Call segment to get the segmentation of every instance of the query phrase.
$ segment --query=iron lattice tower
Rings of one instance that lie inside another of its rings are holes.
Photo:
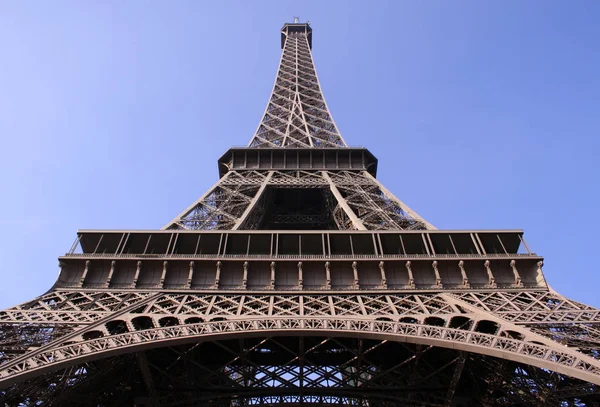
[[[35,405],[237,406],[256,405],[464,406],[549,405],[565,406],[598,405],[600,311],[556,294],[543,279],[542,258],[527,247],[521,230],[439,231],[400,201],[376,180],[377,159],[366,149],[347,146],[332,118],[320,88],[311,53],[312,28],[297,21],[282,28],[282,56],[273,90],[260,125],[246,148],[232,148],[219,159],[220,181],[161,230],[81,230],[72,249],[59,259],[60,275],[50,291],[31,301],[0,312],[0,398],[2,406]]]

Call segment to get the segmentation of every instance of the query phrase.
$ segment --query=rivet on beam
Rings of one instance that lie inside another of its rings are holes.
[[[547,284],[543,275],[542,269],[543,265],[543,260],[542,262],[541,260],[537,262],[537,270],[536,281],[538,285],[547,285]]]
[[[275,262],[271,262],[270,265],[271,276],[270,277],[270,287],[269,285],[268,289],[274,289],[275,287],[275,274],[276,264]]]
[[[220,279],[221,269],[221,265],[222,265],[221,261],[217,261],[216,264],[216,271],[215,280],[214,284],[212,288],[214,289],[218,289]]]
[[[115,270],[116,262],[117,261],[111,261],[110,270],[106,281],[104,285],[104,288],[108,288],[112,279]]]
[[[359,283],[358,272],[357,267],[357,263],[355,260],[352,264],[353,274],[354,278],[353,285],[352,289],[358,289],[360,288]]]
[[[435,275],[436,280],[435,287],[436,288],[442,288],[442,282],[440,274],[438,268],[438,263],[437,261],[433,261],[432,265]]]
[[[523,287],[523,284],[520,276],[516,267],[516,262],[515,260],[511,260],[510,265],[513,271],[514,276],[515,278],[515,282],[514,284],[518,287]]]
[[[405,265],[408,272],[408,282],[409,288],[414,289],[416,288],[415,282],[413,274],[411,267],[411,262],[409,261],[407,261]]]
[[[187,280],[186,285],[187,288],[191,288],[191,285],[193,277],[194,272],[195,262],[194,261],[190,261],[189,266],[189,271]]]
[[[299,289],[303,289],[303,264],[302,262],[298,262],[298,283]]]
[[[79,286],[82,287],[84,283],[84,281],[89,271],[90,266],[92,261],[88,260],[85,262],[85,266],[84,271],[80,279]]]
[[[243,270],[242,285],[242,289],[246,289],[247,285],[248,273],[248,268],[249,264],[246,260],[243,264]]]
[[[380,261],[379,263],[379,267],[381,275],[381,287],[385,289],[388,289],[387,282],[384,266],[385,265],[383,261]]]
[[[464,265],[464,261],[460,260],[462,261],[459,261],[458,265],[460,269],[463,281],[463,287],[466,288],[470,288],[470,286]]]
[[[489,288],[497,288],[497,283],[496,285],[495,279],[491,270],[490,263],[489,259],[484,262],[484,267],[486,268],[489,280],[488,285]]]
[[[131,286],[133,288],[136,286],[142,266],[142,261],[138,261],[136,265],[136,269],[133,280]]]
[[[326,262],[325,264],[326,278],[326,289],[331,289],[331,279],[330,266],[330,262]]]

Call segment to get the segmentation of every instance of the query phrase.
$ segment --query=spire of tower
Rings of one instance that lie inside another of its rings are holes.
[[[306,23],[299,23],[299,18],[294,16],[294,23],[286,23],[281,31],[283,51],[273,89],[262,119],[254,135],[249,143],[249,147],[267,148],[271,147],[300,148],[338,148],[347,146],[334,121],[324,98],[311,54],[312,40],[312,28]]]

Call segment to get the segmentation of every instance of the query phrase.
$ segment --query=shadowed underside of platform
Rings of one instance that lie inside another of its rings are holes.
[[[100,405],[177,406],[205,405],[209,406],[292,405],[427,406],[471,406],[592,405],[599,400],[596,387],[577,379],[519,363],[440,347],[383,340],[319,336],[281,337],[263,337],[259,336],[161,347],[82,363],[56,372],[45,374],[7,389],[10,395],[3,400],[11,406],[43,399],[49,405],[96,406]]]

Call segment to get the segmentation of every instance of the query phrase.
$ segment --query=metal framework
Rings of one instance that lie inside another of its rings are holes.
[[[80,230],[72,249],[59,258],[60,274],[53,288],[38,298],[0,312],[0,404],[7,406],[53,405],[220,406],[281,405],[358,406],[513,406],[534,405],[579,406],[600,404],[600,310],[565,298],[548,287],[543,274],[543,258],[529,249],[520,230],[439,231],[400,201],[376,179],[377,160],[367,149],[348,147],[339,133],[323,97],[311,56],[312,28],[297,21],[282,28],[282,56],[273,91],[260,125],[247,148],[232,148],[219,159],[220,179],[212,188],[161,230],[141,231]]]

